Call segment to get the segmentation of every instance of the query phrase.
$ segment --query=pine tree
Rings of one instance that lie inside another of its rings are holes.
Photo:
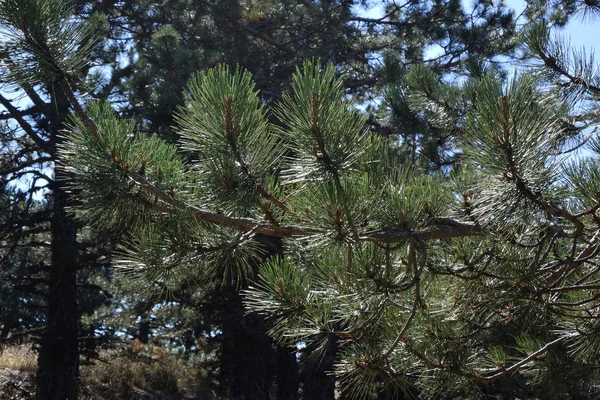
[[[344,83],[334,80],[334,69],[307,64],[294,78],[292,95],[284,97],[266,112],[258,98],[269,97],[254,91],[248,74],[222,68],[194,77],[184,107],[177,113],[176,128],[185,157],[158,138],[141,133],[135,122],[118,118],[107,104],[88,104],[84,111],[76,99],[71,84],[58,73],[60,88],[78,116],[72,122],[71,142],[63,147],[70,170],[78,178],[76,192],[83,190],[81,217],[107,229],[128,229],[132,236],[122,259],[175,292],[184,281],[217,282],[231,288],[245,287],[251,279],[257,282],[246,293],[248,307],[266,314],[272,324],[272,336],[282,345],[309,344],[312,359],[330,365],[347,396],[364,397],[380,389],[391,393],[407,390],[443,389],[451,393],[455,386],[441,387],[448,377],[462,376],[468,389],[468,381],[492,382],[516,370],[486,374],[481,356],[482,337],[463,341],[462,334],[485,308],[494,314],[485,323],[513,322],[510,313],[519,296],[506,303],[504,295],[524,284],[510,272],[491,272],[506,280],[508,287],[490,288],[486,282],[465,292],[460,280],[474,277],[485,262],[497,269],[529,253],[518,249],[524,238],[539,237],[551,218],[534,211],[526,222],[545,227],[530,231],[521,219],[541,204],[522,192],[531,178],[540,191],[554,191],[555,186],[541,185],[553,175],[515,177],[521,165],[504,172],[495,153],[514,138],[485,140],[478,135],[502,114],[498,109],[479,114],[491,97],[517,97],[511,111],[533,102],[556,116],[565,112],[557,99],[538,99],[537,81],[526,78],[505,90],[498,76],[479,74],[484,79],[450,91],[455,101],[465,105],[449,118],[459,133],[467,111],[471,135],[457,146],[465,151],[464,165],[476,165],[449,180],[447,176],[427,176],[412,162],[389,152],[385,144],[364,129],[365,120],[343,101]],[[553,138],[539,144],[532,137],[514,145],[536,150],[519,163],[538,161],[525,174],[545,172],[546,160],[565,143]],[[482,198],[471,195],[476,183],[498,171],[507,173],[493,191],[482,184]],[[460,317],[449,337],[436,340],[436,331],[456,316],[447,310],[455,304]],[[549,212],[561,223],[571,223],[578,229],[577,218],[550,202]],[[550,121],[532,121],[532,136],[546,134],[545,129],[563,132]],[[468,310],[465,293],[498,300],[480,300],[480,309]],[[467,277],[446,268],[448,262],[466,262]],[[533,340],[519,339],[522,345],[532,348],[544,335],[528,332]],[[569,248],[577,250],[589,235],[584,229]],[[176,37],[165,27],[152,38],[157,41]],[[460,357],[445,364],[439,361],[454,350]],[[488,159],[479,159],[480,146],[487,143]],[[432,117],[444,116],[440,107],[427,109]],[[496,347],[489,360],[502,358],[502,349]],[[512,345],[510,334],[505,332],[502,345]],[[447,303],[448,293],[455,293],[456,304]],[[419,337],[430,328],[434,339]],[[542,250],[544,257],[565,257]],[[556,237],[549,249],[568,237]],[[504,239],[519,244],[505,247]],[[437,307],[431,317],[430,303]],[[413,111],[420,101],[414,97]],[[500,371],[505,366],[493,361]],[[436,154],[446,155],[448,147]],[[432,377],[440,381],[430,386]]]
[[[465,394],[501,380],[529,385],[524,390],[528,396],[594,396],[596,373],[592,363],[597,353],[596,316],[597,188],[594,157],[582,163],[566,159],[575,131],[568,125],[570,109],[563,98],[527,74],[506,82],[492,72],[460,89],[467,95],[462,147],[462,170],[448,177],[419,174],[408,162],[401,162],[364,129],[365,120],[343,100],[343,87],[331,67],[308,63],[293,76],[293,91],[272,109],[280,124],[270,125],[247,73],[220,68],[198,75],[191,83],[187,104],[177,115],[182,150],[195,155],[190,164],[173,147],[156,138],[136,134],[134,125],[117,117],[108,105],[91,103],[80,111],[61,153],[85,198],[81,216],[109,226],[127,220],[138,238],[121,260],[167,281],[174,272],[235,283],[252,277],[256,282],[246,293],[248,307],[265,315],[271,326],[271,335],[282,344],[308,343],[317,359],[333,342],[338,349],[333,372],[348,398],[365,398],[380,390],[394,394],[409,391],[425,396]],[[284,239],[284,254],[264,260],[266,237]],[[567,370],[579,379],[552,379]],[[591,151],[598,151],[596,141],[590,137]],[[593,84],[584,92],[594,96]]]
[[[99,85],[86,87],[95,97],[108,98],[118,107],[121,116],[134,116],[140,123],[139,129],[153,131],[174,141],[172,126],[174,110],[183,103],[182,88],[192,72],[222,63],[232,66],[239,63],[252,72],[263,101],[273,102],[289,87],[289,76],[303,58],[316,55],[335,63],[343,77],[346,90],[364,100],[380,77],[369,59],[382,51],[395,54],[404,63],[408,64],[423,58],[423,50],[432,40],[441,43],[452,36],[452,45],[444,49],[446,56],[433,61],[441,70],[460,71],[460,64],[453,62],[485,49],[487,55],[511,51],[510,39],[513,27],[510,14],[504,8],[494,9],[484,4],[472,6],[477,9],[474,19],[455,2],[446,2],[437,6],[421,6],[408,2],[405,6],[389,5],[385,18],[379,20],[357,17],[352,11],[352,2],[209,2],[171,1],[159,7],[153,2],[140,1],[115,3],[106,1],[101,3],[78,2],[79,14],[86,17],[96,11],[106,12],[111,29],[103,50],[93,54],[103,64],[118,57],[120,66],[109,65],[114,69],[109,80],[98,80]],[[258,322],[246,323],[240,297],[232,292],[226,297],[221,296],[219,286],[200,284],[185,279],[172,287],[170,303],[187,307],[189,298],[205,296],[200,302],[206,315],[212,315],[212,321],[202,316],[206,330],[218,325],[221,332],[241,330]],[[155,306],[145,299],[165,300],[160,285],[149,284],[156,292],[147,294],[139,303],[127,308],[134,312],[141,311],[141,322],[146,320],[147,310]],[[305,370],[301,374],[313,380],[304,386],[315,386],[318,393],[317,377],[327,382],[333,392],[332,380],[326,376],[324,367],[316,371]],[[289,352],[278,350],[277,359],[290,365],[289,373],[276,369],[283,376],[294,374],[295,357]],[[238,317],[227,318],[210,308],[234,310]],[[145,321],[132,334],[141,338],[146,326]],[[260,354],[267,354],[271,351],[269,343],[262,339],[265,346]],[[187,341],[193,340],[195,334],[189,329]],[[224,342],[220,350],[233,349]],[[433,29],[431,19],[439,22]],[[182,335],[181,331],[174,331],[171,335]],[[223,323],[233,325],[224,330]],[[218,335],[214,341],[225,339]],[[234,343],[236,336],[228,336]],[[223,362],[220,370],[227,370]]]
[[[206,278],[239,281],[252,273],[265,236],[285,239],[286,254],[263,261],[256,283],[247,293],[247,306],[268,316],[273,337],[283,344],[303,342],[316,344],[315,357],[329,346],[331,337],[340,348],[333,371],[347,396],[363,398],[380,389],[393,392],[414,389],[425,395],[471,390],[475,384],[492,383],[522,370],[521,377],[534,385],[532,390],[546,390],[546,380],[567,364],[581,375],[596,352],[593,316],[596,241],[593,187],[593,162],[580,165],[565,163],[560,154],[565,145],[563,119],[568,109],[553,93],[540,91],[535,80],[527,75],[505,84],[492,74],[471,86],[475,97],[464,126],[465,172],[444,183],[441,178],[415,174],[409,164],[397,164],[379,140],[364,130],[364,119],[341,100],[344,90],[333,69],[307,63],[294,77],[293,90],[273,111],[284,127],[270,126],[251,86],[249,74],[220,68],[200,75],[191,84],[188,106],[178,116],[183,148],[198,157],[188,166],[172,146],[137,134],[133,125],[117,118],[106,104],[87,104],[89,116],[76,121],[62,153],[87,199],[81,208],[86,217],[106,225],[128,220],[138,234],[137,245],[123,260],[167,280],[172,272],[197,274],[199,267]],[[594,386],[571,387],[563,380],[565,393],[588,393]],[[595,372],[586,373],[592,385]]]
[[[87,260],[89,247],[77,239],[78,225],[65,209],[73,204],[63,187],[64,174],[53,168],[57,155],[57,146],[64,138],[59,134],[70,111],[69,101],[63,89],[80,78],[87,66],[90,52],[95,43],[93,32],[102,19],[91,20],[85,25],[71,19],[71,8],[69,3],[37,0],[11,1],[0,2],[0,23],[2,27],[2,70],[3,92],[0,96],[0,102],[6,111],[2,133],[2,185],[13,184],[32,175],[30,188],[6,197],[9,206],[19,214],[20,220],[6,220],[1,229],[9,234],[2,237],[2,245],[9,250],[3,256],[3,264],[13,276],[7,281],[12,302],[30,307],[41,306],[44,312],[35,322],[36,327],[46,324],[38,340],[39,348],[37,383],[37,399],[77,399],[79,373],[79,328],[78,287],[77,272]],[[13,263],[16,255],[12,249],[20,247],[29,250],[29,254],[21,253],[21,267]],[[45,190],[48,190],[47,201],[39,202],[34,198]],[[24,294],[16,289],[22,280],[29,281]],[[44,299],[41,304],[31,301],[27,292],[34,292],[36,298]],[[25,98],[30,104],[21,110],[16,102]],[[7,320],[2,329],[14,329]],[[9,97],[9,92],[14,92],[17,96]]]

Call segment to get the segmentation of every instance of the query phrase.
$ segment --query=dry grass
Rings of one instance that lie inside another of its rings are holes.
[[[159,347],[144,345],[137,341],[130,341],[127,349],[118,351],[117,350],[103,351],[100,356],[105,362],[96,361],[94,365],[81,365],[81,387],[80,400],[131,400],[192,399],[203,398],[202,389],[207,389],[197,368],[182,361]],[[8,382],[16,383],[20,388],[25,380],[32,380],[27,388],[34,392],[34,377],[37,367],[37,355],[29,345],[5,347],[0,352],[0,400],[11,398],[17,399],[26,398],[17,396],[20,392],[11,397],[5,397],[9,386],[2,385]]]
[[[0,368],[3,368],[25,372],[35,372],[37,368],[37,355],[31,348],[31,346],[23,345],[21,346],[13,346],[0,349]]]
[[[130,341],[128,351],[113,351],[101,353],[101,358],[109,362],[96,362],[95,365],[81,367],[82,385],[85,398],[110,400],[139,398],[140,399],[187,398],[188,391],[196,392],[195,387],[198,383],[197,373],[195,369],[181,362],[160,348],[141,344],[139,341]]]

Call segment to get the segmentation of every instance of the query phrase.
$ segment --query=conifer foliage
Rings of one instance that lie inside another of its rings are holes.
[[[291,76],[291,90],[268,106],[264,105],[248,71],[221,66],[195,74],[185,93],[185,104],[175,114],[176,145],[139,131],[137,122],[120,117],[108,102],[80,102],[69,77],[71,65],[79,65],[78,55],[68,62],[70,48],[65,41],[63,58],[51,48],[27,50],[23,72],[31,79],[55,79],[74,112],[58,145],[62,177],[79,203],[73,210],[80,219],[105,229],[128,232],[117,263],[154,283],[174,288],[185,280],[242,289],[247,313],[265,318],[271,337],[283,348],[304,345],[311,350],[306,362],[324,365],[347,399],[413,396],[432,398],[474,395],[494,389],[520,397],[598,397],[596,358],[599,352],[600,267],[596,261],[600,246],[600,165],[600,143],[589,128],[597,124],[598,80],[592,60],[565,61],[542,20],[522,36],[528,58],[541,61],[532,72],[507,80],[493,68],[483,69],[462,83],[444,83],[427,67],[415,66],[401,84],[410,91],[400,105],[451,139],[439,154],[456,158],[444,168],[430,168],[422,133],[415,134],[409,158],[366,127],[366,118],[354,108],[333,65],[308,60]],[[580,146],[588,146],[589,156],[569,157]],[[30,46],[26,30],[18,31],[18,20],[7,19]],[[398,88],[390,87],[386,95],[391,106]],[[587,113],[574,114],[575,106],[586,106]],[[84,38],[78,48],[86,50]]]
[[[379,391],[395,394],[410,391],[429,397],[470,391],[503,379],[529,383],[532,396],[539,391],[589,394],[595,391],[595,373],[590,364],[598,352],[596,328],[598,226],[593,178],[594,161],[581,165],[565,161],[564,119],[568,110],[561,97],[541,89],[534,78],[524,76],[505,83],[492,73],[466,86],[473,96],[463,128],[463,169],[447,177],[420,174],[418,169],[390,154],[380,140],[364,129],[364,120],[343,98],[343,91],[332,67],[308,61],[294,74],[292,92],[272,109],[280,123],[270,126],[247,72],[219,68],[199,74],[191,83],[186,107],[178,112],[182,151],[155,138],[136,135],[134,124],[117,118],[107,104],[89,104],[84,119],[75,118],[61,155],[84,201],[80,210],[93,222],[118,226],[130,220],[134,243],[121,260],[164,280],[177,273],[227,283],[249,279],[254,282],[245,293],[248,309],[263,314],[271,326],[270,335],[281,344],[310,343],[314,363],[333,351],[335,360],[332,371],[348,398],[365,398]],[[248,267],[262,258],[257,236],[284,238],[284,254],[260,264],[257,275]],[[581,377],[577,383],[551,380],[567,366]]]

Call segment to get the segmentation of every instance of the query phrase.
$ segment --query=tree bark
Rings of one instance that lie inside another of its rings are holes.
[[[78,322],[77,291],[76,277],[77,265],[76,227],[71,217],[67,215],[65,208],[67,204],[67,195],[58,185],[56,181],[52,183],[53,195],[51,230],[52,243],[51,252],[52,266],[49,285],[47,327],[41,338],[38,359],[37,389],[36,400],[76,400],[79,386]]]
[[[222,327],[223,340],[220,363],[220,382],[223,387],[223,395],[230,400],[270,400],[270,389],[273,375],[272,360],[273,349],[270,338],[266,334],[266,326],[262,318],[256,314],[245,315],[245,310],[242,303],[242,297],[234,288],[228,292],[225,314]]]
[[[139,340],[144,344],[148,344],[150,335],[150,322],[148,318],[146,317],[142,317],[142,320],[139,325],[138,336]]]
[[[48,184],[52,194],[51,206],[52,214],[50,223],[51,239],[51,267],[48,297],[48,311],[45,330],[39,344],[36,400],[77,400],[79,387],[79,351],[78,347],[79,327],[79,315],[77,293],[78,250],[76,237],[77,229],[76,223],[66,211],[70,204],[69,196],[62,187],[68,177],[60,169],[55,168],[55,179]],[[58,83],[50,84],[52,109],[55,114],[46,116],[52,123],[52,136],[49,142],[51,157],[55,159],[57,146],[63,139],[58,135],[69,112],[69,103]]]
[[[298,367],[295,354],[295,349],[276,346],[267,334],[268,327],[263,317],[255,313],[247,314],[243,304],[243,298],[239,291],[234,288],[227,288],[223,290],[225,302],[222,312],[223,318],[223,339],[220,363],[220,382],[224,388],[223,393],[228,400],[270,400],[276,385],[276,392],[277,400],[296,400],[298,396],[299,383],[298,374]],[[254,273],[257,274],[261,263],[271,257],[283,254],[283,244],[280,238],[258,234],[255,238],[261,245],[263,250],[261,259],[254,264]]]
[[[329,338],[328,348],[323,356],[321,360],[304,360],[302,376],[303,400],[331,400],[335,399],[335,378],[328,373],[334,369],[335,356],[338,348],[334,338]],[[313,350],[310,346],[306,349],[306,354],[310,355]]]
[[[277,346],[276,353],[277,358],[276,365],[277,400],[294,400],[298,399],[299,384],[298,367],[296,356],[297,350],[294,348]]]

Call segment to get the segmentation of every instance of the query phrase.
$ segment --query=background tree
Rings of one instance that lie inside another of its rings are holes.
[[[36,333],[44,326],[46,301],[45,292],[47,281],[43,272],[47,269],[47,242],[44,234],[47,229],[40,221],[30,228],[23,222],[29,217],[28,213],[43,212],[43,205],[31,198],[26,201],[27,193],[5,186],[0,194],[1,210],[2,217],[0,225],[3,239],[0,245],[2,286],[0,290],[1,305],[0,318],[2,325],[0,338],[3,347],[10,336],[12,342],[25,340],[30,335]]]
[[[37,399],[77,398],[79,354],[78,345],[78,325],[79,321],[77,272],[84,263],[85,248],[77,244],[77,225],[65,210],[71,203],[61,183],[66,177],[53,169],[58,144],[63,138],[59,135],[70,109],[61,85],[69,81],[76,81],[85,70],[90,49],[95,45],[90,32],[102,21],[97,19],[86,25],[66,20],[71,17],[71,8],[63,2],[32,1],[5,1],[0,6],[0,18],[3,28],[2,68],[3,90],[0,101],[6,111],[2,142],[3,159],[2,174],[3,187],[31,175],[30,189],[18,192],[6,199],[20,217],[20,221],[7,221],[3,229],[15,229],[3,244],[11,248],[20,247],[30,250],[34,257],[23,254],[23,264],[20,271],[14,271],[17,266],[8,260],[9,271],[19,274],[13,279],[30,281],[28,290],[47,300],[41,305],[47,307],[43,319],[36,322],[45,324],[39,343],[39,362]],[[15,303],[29,304],[28,299],[15,291],[10,294]],[[47,202],[36,201],[35,196],[44,190],[48,191]],[[6,96],[7,91],[17,92],[17,97],[10,98]],[[17,101],[27,104],[23,111],[18,108]],[[42,286],[47,284],[47,292],[43,294]],[[15,257],[9,250],[8,256]]]

